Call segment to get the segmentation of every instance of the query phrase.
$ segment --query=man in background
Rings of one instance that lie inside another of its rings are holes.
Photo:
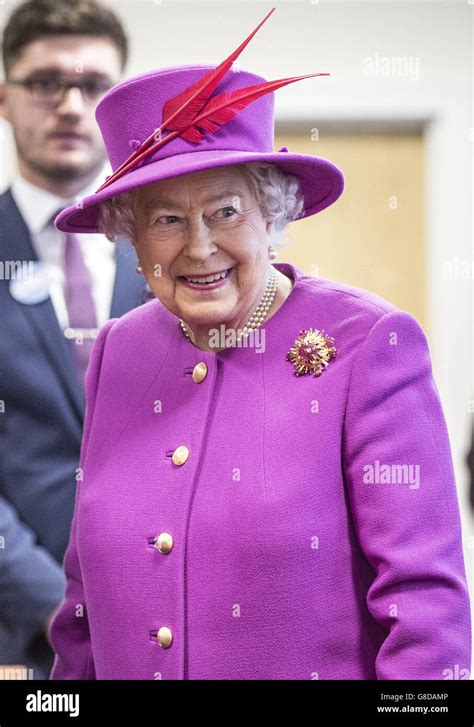
[[[101,235],[65,235],[52,225],[58,211],[95,191],[110,173],[100,132],[95,119],[95,107],[108,90],[120,81],[127,61],[127,40],[120,22],[112,10],[91,0],[31,0],[15,7],[4,29],[2,48],[5,82],[0,84],[0,113],[12,127],[19,168],[7,191],[0,198],[0,665],[22,665],[32,670],[30,678],[47,679],[54,655],[48,640],[48,627],[64,594],[65,584],[62,563],[68,541],[74,506],[84,411],[84,375],[93,341],[101,325],[110,317],[118,317],[143,301],[143,279],[135,273],[136,257],[128,240],[117,247]]]

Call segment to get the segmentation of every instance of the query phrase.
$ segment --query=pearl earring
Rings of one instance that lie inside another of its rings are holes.
[[[278,253],[277,252],[271,245],[268,250],[270,259],[273,260],[276,258]]]
[[[143,273],[143,269],[139,260],[137,260],[136,268],[136,272],[139,274],[141,274]]]

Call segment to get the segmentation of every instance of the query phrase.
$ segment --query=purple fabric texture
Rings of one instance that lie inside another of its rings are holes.
[[[83,479],[78,485],[72,531],[64,562],[67,579],[66,597],[52,625],[51,635],[56,654],[50,679],[299,679],[421,679],[444,679],[470,667],[470,609],[462,547],[460,517],[447,429],[431,367],[430,354],[425,335],[415,318],[372,293],[330,280],[308,277],[293,265],[274,265],[295,280],[291,295],[265,325],[265,353],[239,347],[216,353],[202,352],[184,337],[176,318],[157,300],[105,324],[96,340],[87,376],[87,409],[81,456]],[[322,375],[296,377],[286,355],[302,328],[320,328],[335,339],[337,354]],[[419,478],[368,481],[367,471],[380,472],[383,465],[419,466]],[[153,539],[164,531],[174,538],[172,551],[165,555],[153,546]],[[189,447],[190,457],[182,466],[174,465],[170,454],[181,445]],[[155,633],[164,625],[173,631],[169,649],[158,644]],[[205,362],[209,372],[200,384],[190,375],[198,362]]]

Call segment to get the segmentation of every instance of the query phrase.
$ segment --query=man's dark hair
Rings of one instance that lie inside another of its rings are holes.
[[[8,78],[11,69],[27,45],[41,37],[67,34],[72,35],[86,35],[109,38],[115,45],[121,56],[123,72],[128,58],[128,42],[120,20],[110,8],[92,0],[28,0],[16,8],[12,13],[4,30],[2,45],[2,57],[5,77]]]

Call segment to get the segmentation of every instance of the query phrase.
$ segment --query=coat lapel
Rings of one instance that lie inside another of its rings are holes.
[[[74,359],[69,345],[59,325],[50,297],[37,304],[28,304],[15,301],[16,305],[27,321],[32,331],[46,352],[51,363],[56,370],[68,393],[78,416],[82,421],[85,405],[84,394],[75,371]],[[6,191],[2,201],[4,243],[3,241],[4,260],[38,261],[37,255],[32,245],[29,231],[15,203],[10,191]]]
[[[26,304],[15,300],[16,304],[44,349],[70,397],[71,401],[80,421],[83,420],[85,405],[84,393],[76,373],[75,364],[70,346],[59,325],[50,297],[37,304]],[[111,304],[110,317],[119,317],[139,304],[146,284],[143,277],[135,273],[136,255],[132,245],[128,242],[117,243],[115,254],[116,264],[115,279]],[[9,189],[0,199],[0,212],[3,218],[0,222],[2,228],[2,256],[4,260],[38,261],[37,256],[32,244],[29,231],[16,205]]]

